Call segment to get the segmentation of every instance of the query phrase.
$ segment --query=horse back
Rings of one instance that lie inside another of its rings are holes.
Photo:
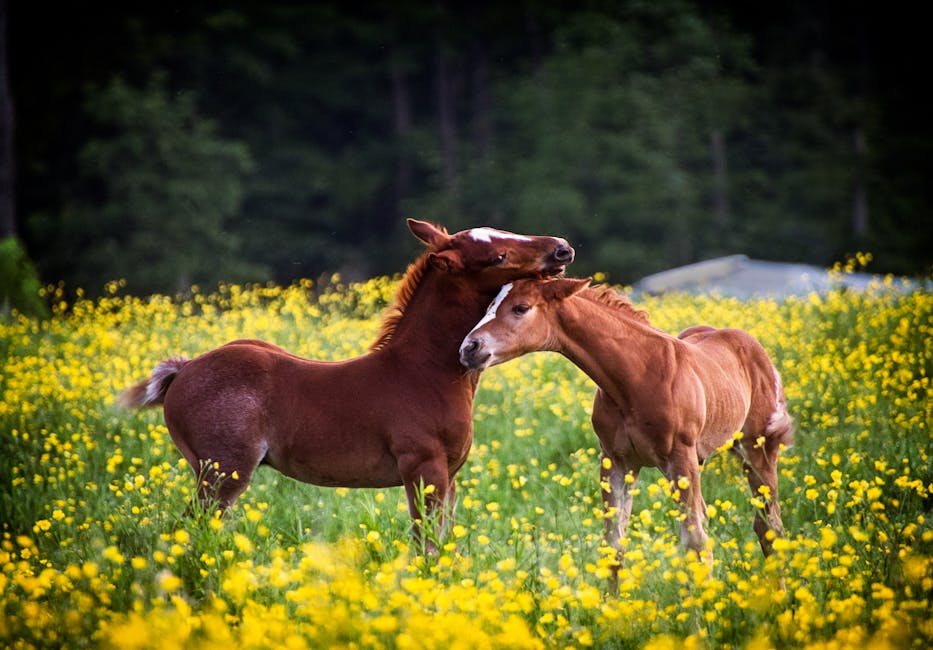
[[[748,411],[741,431],[755,438],[762,436],[781,444],[790,445],[793,437],[793,423],[788,413],[780,374],[767,352],[758,340],[747,331],[733,328],[719,329],[707,326],[695,326],[682,331],[677,337],[695,346],[697,350],[722,368],[733,384],[747,386],[748,394]]]

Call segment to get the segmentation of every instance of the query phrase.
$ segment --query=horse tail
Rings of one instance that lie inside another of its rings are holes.
[[[774,376],[775,402],[775,408],[768,421],[766,431],[775,443],[789,447],[793,444],[794,440],[795,425],[792,417],[788,411],[780,373],[772,363],[772,371]]]
[[[141,409],[153,407],[163,404],[166,393],[170,385],[178,373],[189,361],[188,359],[177,357],[160,362],[156,367],[149,378],[138,383],[123,391],[118,400],[119,405],[125,409]]]

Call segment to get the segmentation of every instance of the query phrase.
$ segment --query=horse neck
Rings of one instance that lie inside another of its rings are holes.
[[[482,316],[493,297],[489,292],[483,292],[461,276],[452,275],[433,269],[428,269],[413,293],[384,349],[392,354],[403,353],[405,361],[430,366],[438,366],[461,377],[467,374],[459,361],[458,351],[464,337]]]
[[[618,402],[625,398],[620,393],[621,388],[643,375],[647,359],[657,356],[670,337],[660,332],[621,309],[597,302],[581,294],[563,301],[555,313],[556,351],[564,355],[588,375],[595,383],[606,391]]]

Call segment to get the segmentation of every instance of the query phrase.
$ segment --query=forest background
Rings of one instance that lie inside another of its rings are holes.
[[[861,2],[516,1],[274,2],[133,2],[114,10],[77,3],[45,4],[0,0],[0,75],[0,238],[20,240],[43,282],[100,293],[109,280],[124,278],[131,293],[174,292],[222,281],[288,282],[338,272],[349,280],[399,272],[419,249],[403,226],[407,216],[439,222],[453,230],[478,224],[567,237],[577,249],[576,276],[599,271],[622,283],[665,268],[730,253],[827,265],[857,250],[870,250],[878,271],[927,276],[933,259],[933,143],[927,75],[926,24],[904,8]]]

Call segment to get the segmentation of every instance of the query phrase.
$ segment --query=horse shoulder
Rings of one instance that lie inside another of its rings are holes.
[[[699,431],[706,416],[707,405],[709,398],[707,387],[706,367],[696,345],[687,340],[683,340],[678,337],[674,361],[675,365],[673,373],[676,378],[675,391],[676,418],[679,422],[678,431],[692,435]],[[706,333],[699,333],[701,337]]]
[[[653,355],[649,375],[655,377],[654,381],[643,384],[641,399],[656,435],[666,439],[657,441],[659,450],[665,447],[669,450],[675,439],[679,442],[682,437],[693,438],[701,428],[706,409],[706,397],[702,377],[693,345],[673,337],[666,337],[661,354]]]

